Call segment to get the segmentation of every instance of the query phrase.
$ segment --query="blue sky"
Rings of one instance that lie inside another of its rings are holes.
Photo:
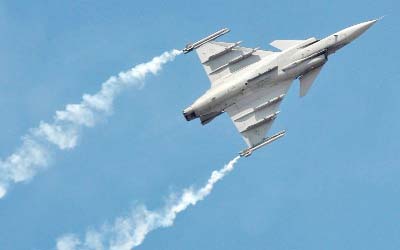
[[[83,93],[95,93],[108,77],[174,48],[181,48],[187,43],[223,27],[230,27],[232,32],[219,40],[230,41],[243,40],[245,46],[273,49],[267,44],[276,39],[303,39],[312,36],[323,37],[348,26],[383,15],[389,15],[353,43],[332,56],[306,98],[298,98],[298,83],[294,84],[281,108],[281,113],[272,130],[288,129],[286,137],[257,152],[250,158],[239,161],[235,170],[217,185],[209,197],[178,216],[173,227],[153,231],[138,249],[309,249],[399,249],[400,245],[399,157],[400,119],[396,116],[400,109],[398,60],[400,53],[397,48],[400,33],[397,1],[338,1],[240,1],[203,1],[199,2],[155,1],[142,2],[126,1],[101,2],[97,1],[1,1],[0,6],[0,112],[2,116],[0,127],[0,158],[8,157],[21,143],[21,137],[42,121],[51,121],[55,111],[70,103],[79,103]],[[27,250],[54,249],[57,238],[67,233],[83,235],[88,228],[97,228],[119,216],[123,216],[138,204],[145,204],[151,209],[162,208],[168,195],[191,185],[201,186],[213,170],[221,167],[246,146],[227,116],[223,115],[204,128],[197,121],[187,123],[180,112],[209,87],[209,82],[194,53],[166,65],[160,74],[147,78],[145,88],[125,91],[116,99],[113,115],[93,128],[85,129],[75,149],[67,151],[53,150],[53,163],[28,183],[12,186],[7,196],[0,200],[0,249]]]

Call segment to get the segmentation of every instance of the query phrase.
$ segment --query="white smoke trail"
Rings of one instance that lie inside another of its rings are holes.
[[[30,179],[36,174],[38,170],[42,169],[49,164],[51,147],[49,147],[52,143],[62,150],[71,149],[75,147],[81,131],[85,127],[93,127],[100,120],[106,116],[111,114],[113,102],[116,96],[123,90],[132,86],[142,86],[143,82],[147,75],[152,74],[157,74],[165,63],[173,60],[182,51],[172,50],[152,59],[151,61],[136,66],[127,71],[119,73],[117,76],[112,76],[102,84],[100,91],[93,95],[83,94],[82,101],[78,104],[67,104],[64,110],[56,111],[55,115],[51,123],[41,122],[38,127],[30,129],[29,133],[22,138],[22,145],[13,153],[5,159],[0,161],[0,199],[6,194],[7,190],[11,184],[26,181]]]
[[[104,226],[99,230],[87,230],[84,240],[80,240],[77,236],[71,234],[63,236],[57,240],[56,250],[130,250],[139,245],[144,241],[148,233],[156,229],[166,227],[172,226],[177,215],[181,212],[187,209],[189,205],[194,205],[210,194],[215,184],[223,178],[228,173],[233,170],[235,164],[240,157],[237,156],[221,169],[213,172],[205,185],[198,189],[189,188],[184,190],[180,197],[171,196],[169,200],[163,209],[156,211],[149,211],[145,206],[141,206],[133,210],[129,216],[117,218],[111,226]]]

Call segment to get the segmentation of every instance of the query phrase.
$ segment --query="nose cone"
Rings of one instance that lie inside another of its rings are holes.
[[[349,42],[350,42],[357,38],[367,30],[378,21],[378,19],[374,19],[374,20],[367,21],[359,24],[357,24],[341,31],[342,32],[343,32],[348,41]]]
[[[357,25],[355,25],[356,28],[354,32],[357,37],[363,33],[378,21],[378,20],[374,19],[376,20],[372,20],[365,22],[361,23]]]

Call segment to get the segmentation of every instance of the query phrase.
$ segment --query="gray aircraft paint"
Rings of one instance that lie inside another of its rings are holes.
[[[328,56],[357,38],[375,23],[377,19],[351,26],[320,40],[313,37],[305,40],[275,40],[270,44],[282,51],[280,52],[265,51],[255,48],[238,47],[241,42],[229,43],[212,41],[230,30],[225,28],[195,43],[188,45],[184,50],[185,54],[195,49],[211,82],[211,87],[191,105],[182,112],[188,121],[199,117],[202,124],[207,124],[220,114],[227,112],[249,147],[240,153],[241,156],[249,156],[255,150],[283,136],[285,131],[280,132],[265,139],[266,133],[279,113],[278,109],[293,80],[300,78],[300,96],[306,95],[324,64],[328,61]]]

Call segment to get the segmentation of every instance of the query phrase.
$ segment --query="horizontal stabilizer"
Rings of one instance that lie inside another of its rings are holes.
[[[300,77],[300,97],[301,97],[305,96],[308,92],[313,83],[321,70],[323,66],[323,65],[310,71]]]

